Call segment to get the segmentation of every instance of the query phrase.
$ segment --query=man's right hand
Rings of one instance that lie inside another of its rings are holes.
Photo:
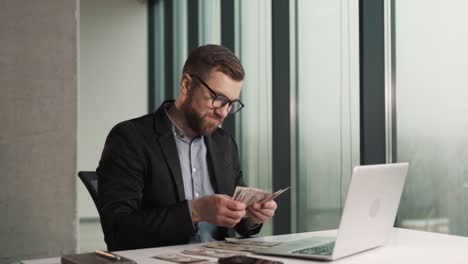
[[[246,208],[245,204],[237,201],[232,200],[231,197],[224,195],[217,194],[213,195],[205,196],[191,201],[192,209],[192,218],[194,222],[205,221],[215,225],[227,227],[233,227],[245,216],[246,212]]]

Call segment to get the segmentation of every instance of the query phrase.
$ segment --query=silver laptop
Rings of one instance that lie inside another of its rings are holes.
[[[280,245],[255,251],[259,254],[328,260],[334,260],[373,248],[381,246],[386,243],[393,227],[408,169],[408,163],[359,166],[354,168],[347,194],[337,236],[333,237],[314,237],[280,244]]]

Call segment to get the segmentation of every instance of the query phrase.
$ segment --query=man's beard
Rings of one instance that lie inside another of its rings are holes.
[[[209,116],[200,117],[197,113],[196,109],[193,108],[191,104],[191,100],[188,100],[183,106],[183,111],[185,115],[186,119],[188,125],[193,131],[201,136],[205,136],[210,135],[215,131],[218,126],[217,125],[210,127],[204,127],[203,124],[205,120],[203,119],[208,117]],[[219,120],[219,119],[213,112],[213,117]]]

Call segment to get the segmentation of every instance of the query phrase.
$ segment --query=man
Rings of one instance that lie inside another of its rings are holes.
[[[98,192],[99,210],[106,243],[111,251],[220,240],[228,236],[228,228],[233,227],[241,236],[249,236],[258,233],[263,222],[274,215],[277,206],[274,201],[251,205],[247,209],[245,204],[231,199],[235,187],[244,183],[239,161],[237,147],[232,137],[219,126],[227,115],[237,113],[243,106],[239,99],[244,76],[244,71],[238,59],[230,50],[218,45],[206,45],[193,50],[184,66],[179,88],[179,94],[175,101],[166,101],[154,113],[120,123],[113,128],[107,138],[97,172],[99,178]]]

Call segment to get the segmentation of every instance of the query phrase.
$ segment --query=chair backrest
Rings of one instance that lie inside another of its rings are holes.
[[[98,177],[96,172],[94,171],[81,171],[77,173],[80,179],[81,179],[91,196],[97,209],[97,210],[99,214],[98,199],[97,201],[98,191]]]

